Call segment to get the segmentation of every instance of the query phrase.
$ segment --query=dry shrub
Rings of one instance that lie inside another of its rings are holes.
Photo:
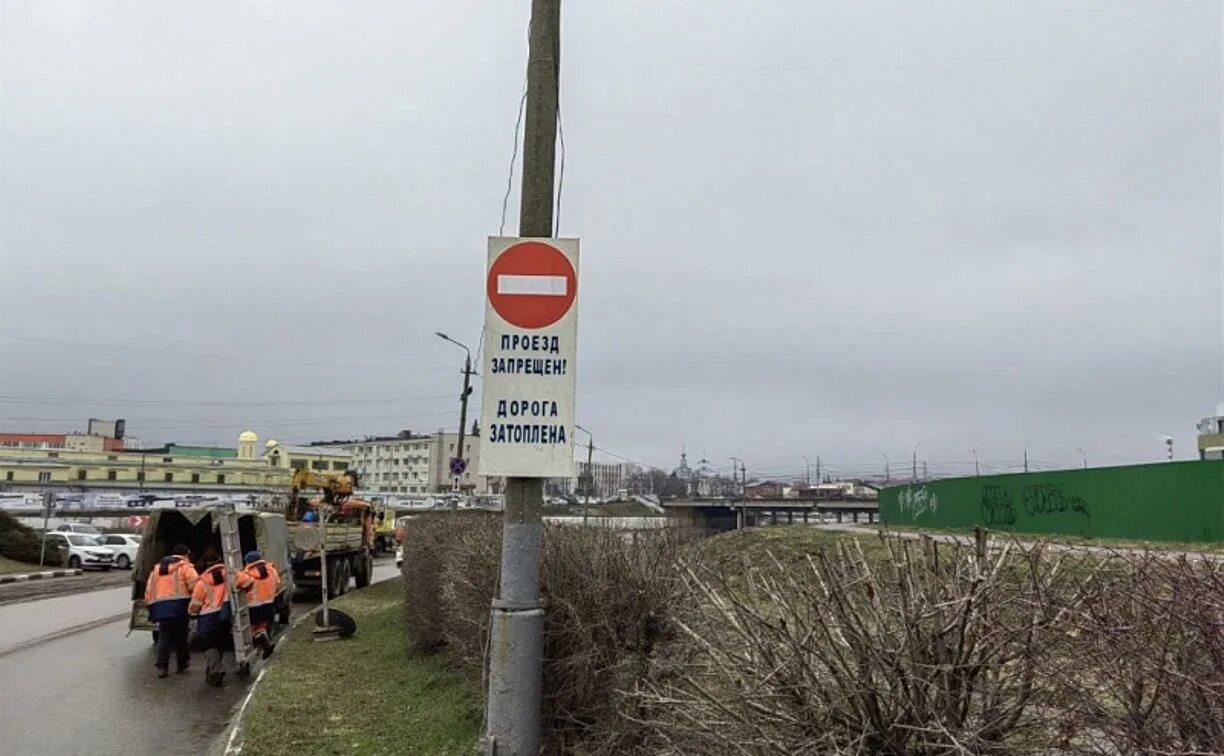
[[[607,528],[549,525],[545,528],[540,590],[546,606],[544,685],[544,749],[546,753],[622,753],[635,750],[641,728],[623,716],[623,703],[619,691],[632,688],[649,667],[649,657],[670,628],[666,617],[680,587],[676,565],[693,534],[670,528],[627,535]],[[443,653],[477,685],[483,680],[492,599],[495,595],[500,561],[501,517],[480,513],[437,513],[415,518],[405,532],[403,572],[407,582],[409,623],[417,649]]]
[[[1224,563],[1152,553],[1102,553],[1013,543],[989,552],[984,543],[948,546],[928,541],[839,542],[809,552],[777,546],[730,556],[722,549],[689,549],[696,535],[672,529],[628,535],[600,528],[546,526],[541,582],[546,607],[543,732],[546,753],[773,754],[1017,754],[1224,753]],[[418,647],[445,654],[482,689],[490,612],[500,561],[501,517],[478,513],[442,513],[417,518],[406,534],[405,559],[410,623]]]
[[[609,528],[551,524],[546,529],[542,570],[547,607],[545,633],[544,703],[546,752],[570,754],[617,754],[635,751],[644,733],[632,718],[623,717],[631,703],[620,692],[633,689],[639,679],[648,672],[654,651],[676,630],[668,619],[682,587],[677,569],[683,554],[696,536],[692,531],[670,528],[624,533]]]
[[[1058,629],[1072,603],[1056,600],[1063,580],[1062,560],[1036,549],[1013,555],[1011,547],[990,556],[968,547],[886,540],[887,561],[869,560],[856,545],[841,545],[807,557],[802,565],[778,558],[736,569],[693,564],[685,568],[688,612],[677,620],[686,637],[681,649],[659,662],[636,696],[648,715],[641,720],[653,731],[652,753],[763,754],[870,753],[874,754],[1047,753],[1050,713],[1037,697],[1036,671],[1066,645],[1066,636]]]
[[[737,564],[714,560],[685,566],[685,595],[674,619],[683,636],[653,658],[652,670],[634,694],[640,724],[652,734],[645,751],[670,754],[963,753],[1203,754],[1224,752],[1224,563],[1153,553],[1118,552],[1113,554],[1012,544],[988,555],[984,545],[950,547],[885,540],[883,557],[866,558],[857,542],[806,555],[760,555]]]
[[[1064,711],[1063,731],[1080,733],[1080,737],[1067,744],[1068,750],[1096,754],[1137,753],[1224,754],[1224,563],[1211,559],[1150,553],[1112,555],[1109,570],[1090,583],[1075,619],[1075,645],[1062,663],[1047,670],[1052,686],[1061,688]]]

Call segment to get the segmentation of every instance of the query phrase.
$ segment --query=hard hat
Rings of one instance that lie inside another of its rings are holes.
[[[251,550],[245,554],[244,559],[244,563],[249,564],[261,560],[261,555],[259,551],[255,550]]]

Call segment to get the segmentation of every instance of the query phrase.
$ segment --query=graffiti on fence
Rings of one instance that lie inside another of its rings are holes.
[[[997,526],[1002,525],[1009,526],[1015,524],[1016,514],[1013,505],[1011,492],[1002,486],[988,485],[981,488],[980,506],[985,526]]]
[[[908,487],[900,492],[898,499],[898,504],[901,512],[915,518],[929,512],[934,514],[938,509],[939,498],[933,493],[928,491],[926,486],[916,488]]]
[[[1034,517],[1053,514],[1064,513],[1069,511],[1089,517],[1091,516],[1087,502],[1079,496],[1066,496],[1061,485],[1055,484],[1038,484],[1027,486],[1023,492],[1024,507],[1027,514]]]

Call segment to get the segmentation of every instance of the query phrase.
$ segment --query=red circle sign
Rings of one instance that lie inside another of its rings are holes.
[[[490,268],[487,280],[487,295],[492,306],[499,316],[514,326],[530,329],[544,328],[558,321],[569,312],[575,299],[577,287],[576,273],[568,258],[558,249],[546,243],[535,241],[524,241],[511,246],[498,257]]]

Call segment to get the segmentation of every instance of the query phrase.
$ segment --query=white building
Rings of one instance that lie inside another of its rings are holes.
[[[449,471],[449,460],[456,455],[457,433],[414,434],[405,430],[396,436],[332,442],[317,442],[313,447],[326,447],[342,449],[351,455],[351,469],[358,474],[358,489],[396,494],[427,494],[452,490],[453,480]],[[498,493],[500,478],[492,481],[478,474],[479,439],[466,434],[464,442],[467,469],[460,483],[464,491],[475,494]]]
[[[1197,444],[1201,460],[1219,460],[1224,459],[1224,404],[1219,404],[1214,416],[1203,418],[1198,425],[1198,437]]]

